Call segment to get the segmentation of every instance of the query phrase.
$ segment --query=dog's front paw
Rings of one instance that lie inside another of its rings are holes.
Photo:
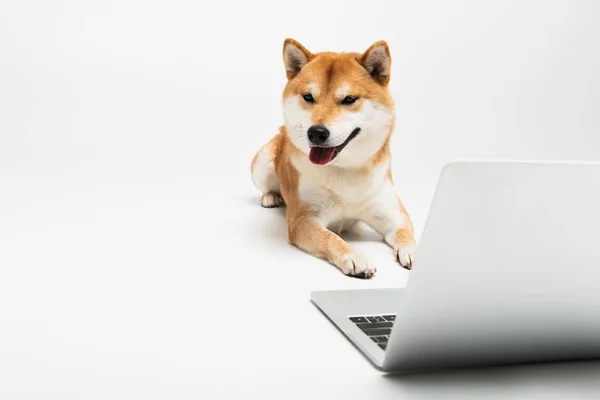
[[[270,192],[262,195],[261,202],[262,207],[269,208],[274,208],[282,206],[284,203],[284,201],[282,197],[279,193]]]
[[[416,245],[415,243],[407,245],[399,245],[395,247],[396,257],[401,266],[405,268],[411,270],[412,266],[416,252]]]
[[[353,253],[349,253],[342,256],[341,255],[338,265],[344,274],[355,277],[360,278],[371,278],[377,271],[375,267],[371,265],[369,261],[364,257],[359,254]]]

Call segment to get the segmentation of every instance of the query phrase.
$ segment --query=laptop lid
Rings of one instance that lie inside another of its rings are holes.
[[[441,174],[410,277],[402,300],[383,365],[385,370],[405,370],[481,364],[498,364],[600,357],[600,163],[518,162],[458,162],[447,165]]]

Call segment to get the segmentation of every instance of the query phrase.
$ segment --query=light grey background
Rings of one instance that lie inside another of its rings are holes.
[[[449,160],[461,157],[539,159],[596,160],[600,157],[600,26],[600,3],[592,1],[413,2],[379,1],[230,2],[130,1],[3,1],[0,6],[0,390],[2,398],[226,398],[254,391],[264,398],[380,397],[445,398],[458,392],[467,397],[495,396],[559,398],[577,391],[583,396],[597,390],[598,365],[524,368],[455,376],[384,378],[367,363],[307,301],[310,290],[404,286],[409,275],[394,262],[391,250],[370,235],[352,238],[353,244],[372,258],[380,271],[372,281],[349,280],[329,265],[287,246],[283,213],[261,208],[248,171],[252,156],[282,124],[280,98],[285,80],[280,51],[285,37],[294,37],[312,51],[364,51],[374,40],[387,40],[393,55],[391,90],[397,102],[397,124],[393,142],[393,168],[398,190],[420,234],[441,166]]]

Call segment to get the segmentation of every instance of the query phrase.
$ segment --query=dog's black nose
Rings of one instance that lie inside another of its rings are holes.
[[[313,144],[319,146],[326,142],[330,134],[329,130],[325,126],[319,125],[314,125],[309,128],[307,132],[309,141]]]

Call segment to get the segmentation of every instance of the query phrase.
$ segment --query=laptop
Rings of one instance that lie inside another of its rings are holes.
[[[564,162],[462,161],[448,164],[442,169],[406,288],[323,291],[311,292],[311,300],[323,313],[379,370],[398,373],[457,368],[600,358],[600,163]]]

